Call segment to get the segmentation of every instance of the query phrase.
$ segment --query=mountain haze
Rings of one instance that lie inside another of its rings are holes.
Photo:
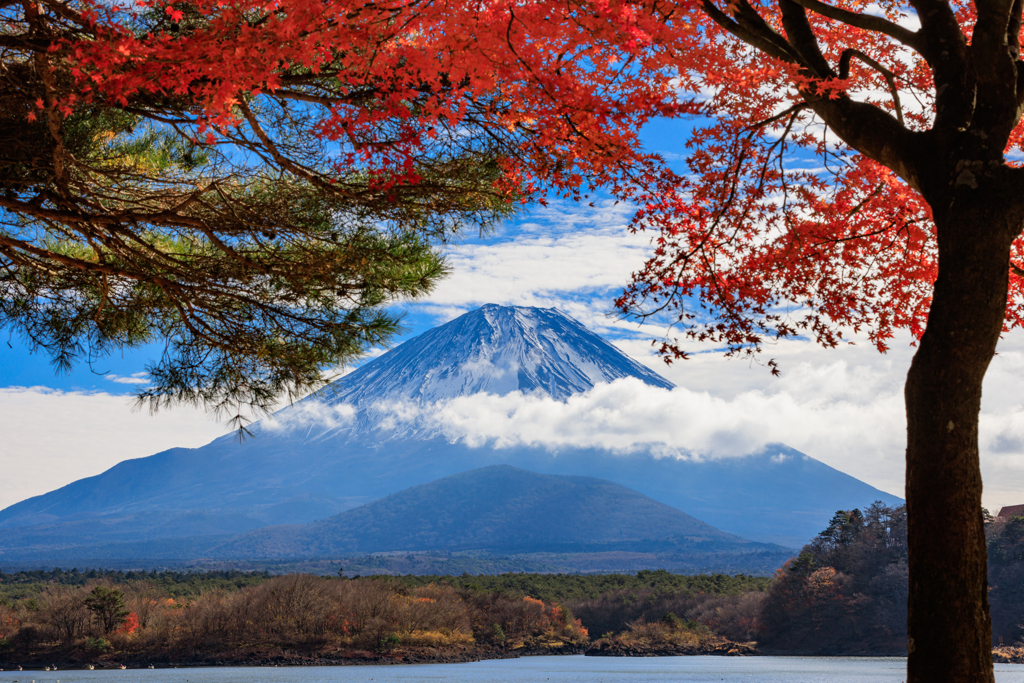
[[[465,472],[407,489],[327,519],[300,526],[271,527],[249,532],[209,551],[211,556],[264,558],[313,557],[377,552],[485,550],[500,554],[542,552],[574,552],[604,550],[691,550],[740,552],[765,549],[789,555],[786,548],[754,543],[721,531],[689,515],[615,483],[590,477],[539,474],[505,465],[496,465]]]

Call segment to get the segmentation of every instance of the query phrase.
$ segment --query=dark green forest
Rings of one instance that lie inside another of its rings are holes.
[[[995,521],[987,525],[989,569],[989,596],[994,638],[1002,638],[1004,642],[1024,645],[1024,517],[1018,516],[1005,521]]]
[[[53,568],[36,570],[4,572],[0,569],[0,604],[34,597],[52,586],[78,587],[98,582],[133,585],[139,583],[145,583],[161,590],[171,597],[195,596],[206,590],[234,590],[258,584],[272,577],[268,572],[218,571],[192,572],[166,571],[128,571],[93,569],[86,570]]]

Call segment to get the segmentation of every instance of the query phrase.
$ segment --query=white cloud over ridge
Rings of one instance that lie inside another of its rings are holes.
[[[498,448],[517,445],[598,448],[624,454],[652,447],[667,456],[705,458],[737,457],[753,453],[768,443],[783,442],[800,450],[814,450],[827,441],[857,442],[857,448],[873,445],[886,448],[895,412],[890,400],[860,406],[846,402],[801,401],[787,393],[768,396],[759,391],[749,391],[727,400],[705,392],[679,388],[670,390],[649,386],[634,378],[600,385],[588,392],[561,402],[550,398],[518,393],[457,398],[439,407],[432,416],[450,437],[462,437],[471,445],[492,444]],[[882,427],[865,436],[857,423],[869,422]],[[853,412],[859,419],[849,420]]]
[[[902,423],[902,400],[895,394],[867,403],[845,398],[795,395],[784,391],[771,395],[756,390],[743,392],[731,398],[716,397],[707,392],[678,387],[670,390],[648,385],[637,379],[629,378],[602,385],[562,401],[537,393],[477,394],[431,404],[412,402],[378,402],[367,409],[377,429],[387,432],[440,434],[452,441],[460,440],[473,447],[489,446],[499,449],[520,446],[541,447],[556,451],[567,448],[593,448],[627,456],[640,450],[661,457],[704,459],[739,457],[753,453],[768,443],[781,442],[825,461],[857,459],[865,449],[884,454],[898,448]],[[281,432],[319,433],[356,425],[352,406],[299,405],[288,415],[282,415],[274,430]],[[899,496],[902,487],[892,480],[886,488]],[[830,458],[819,457],[825,451]]]

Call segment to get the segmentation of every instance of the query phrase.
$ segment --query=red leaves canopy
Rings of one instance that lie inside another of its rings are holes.
[[[805,11],[825,69],[839,77],[813,78],[791,58],[800,28],[787,24],[780,7],[791,0],[725,3],[599,0],[555,1],[272,0],[268,2],[199,0],[169,4],[152,0],[118,12],[97,3],[83,10],[96,36],[59,45],[73,63],[82,99],[106,98],[127,105],[132,97],[188,97],[196,100],[195,134],[213,145],[246,125],[261,136],[254,111],[264,93],[284,93],[301,104],[309,133],[331,142],[331,162],[339,173],[362,169],[386,183],[416,183],[413,161],[422,150],[470,131],[503,144],[507,159],[502,183],[508,192],[578,195],[578,188],[603,185],[640,206],[633,228],[653,231],[655,252],[616,304],[627,314],[666,312],[694,338],[726,344],[731,352],[754,352],[765,339],[806,333],[829,347],[842,341],[843,329],[866,330],[881,351],[898,327],[920,336],[926,323],[937,260],[931,210],[905,176],[848,146],[814,113],[807,96],[868,104],[887,122],[915,131],[927,130],[935,121],[936,101],[932,72],[921,54],[915,16],[895,2],[792,0]],[[701,122],[690,141],[686,172],[678,175],[638,151],[637,130],[650,116],[691,114]],[[172,24],[166,31],[142,33],[133,28],[139,12],[163,13]],[[1023,322],[1022,277],[1012,276],[1008,323],[1012,328]],[[953,4],[962,31],[970,36],[975,21],[970,4]],[[674,341],[662,349],[669,357],[686,355]],[[1021,147],[1020,127],[1011,136],[1009,153]],[[1018,239],[1014,254],[1024,262],[1024,247]]]
[[[845,130],[843,140],[815,110],[815,101],[853,102],[839,116],[880,122],[890,130],[927,131],[935,124],[937,107],[934,82],[916,17],[906,3],[852,0],[824,3],[817,0],[732,0],[677,9],[686,19],[663,17],[673,25],[670,41],[659,45],[677,66],[679,95],[712,122],[697,129],[689,142],[688,171],[669,192],[660,187],[645,196],[637,227],[656,231],[656,251],[617,303],[622,311],[645,314],[669,310],[693,339],[725,344],[730,353],[754,353],[766,339],[806,334],[828,347],[841,342],[844,328],[865,332],[882,352],[896,329],[905,328],[918,338],[925,329],[937,267],[936,233],[930,210],[911,175],[887,161],[883,143],[861,145]],[[1024,272],[1014,268],[1010,285],[1007,327],[1022,325]],[[973,35],[974,13],[968,2],[953,2],[953,11],[964,35]],[[667,360],[686,355],[677,340],[662,346]],[[1022,130],[1017,125],[1006,152],[1019,152]],[[1024,243],[1017,239],[1014,257],[1024,258]],[[811,70],[831,76],[811,77]]]
[[[529,192],[548,182],[568,193],[587,181],[604,182],[622,175],[636,160],[636,128],[650,116],[670,112],[668,79],[649,76],[666,70],[649,49],[651,34],[665,27],[627,4],[602,2],[580,8],[571,3],[431,2],[340,0],[275,0],[268,2],[201,0],[164,5],[162,0],[140,3],[143,12],[163,12],[175,22],[171,31],[139,34],[132,12],[92,9],[98,40],[64,43],[87,98],[106,98],[127,106],[133,95],[186,96],[197,101],[196,132],[212,145],[235,127],[255,124],[248,114],[266,92],[290,97],[306,106],[308,132],[336,144],[331,160],[340,173],[359,167],[395,182],[416,182],[412,163],[421,150],[448,136],[473,129],[509,146],[508,187]]]

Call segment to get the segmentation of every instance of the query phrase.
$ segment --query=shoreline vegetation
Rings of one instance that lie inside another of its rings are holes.
[[[340,568],[336,577],[225,571],[203,573],[39,570],[0,574],[0,669],[226,666],[268,666],[463,662],[546,654],[638,657],[692,655],[905,656],[907,572],[904,510],[876,503],[865,510],[839,511],[825,530],[770,578],[727,574],[681,575],[662,570],[622,574],[525,574],[348,577]],[[993,661],[1024,665],[1024,517],[988,522],[990,598],[994,628]]]
[[[663,620],[647,624],[643,614],[661,611],[662,604],[715,604],[765,589],[768,578],[716,575],[684,576],[658,570],[631,575],[545,575],[513,574],[494,576],[341,578],[298,574],[275,576],[224,572],[212,575],[54,571],[0,575],[0,668],[95,668],[241,665],[248,666],[453,662],[547,654],[581,654],[628,655],[641,649],[650,654],[671,647],[690,653],[725,654],[739,649],[704,626],[666,614]],[[575,609],[585,613],[588,621],[609,629],[595,644]]]

